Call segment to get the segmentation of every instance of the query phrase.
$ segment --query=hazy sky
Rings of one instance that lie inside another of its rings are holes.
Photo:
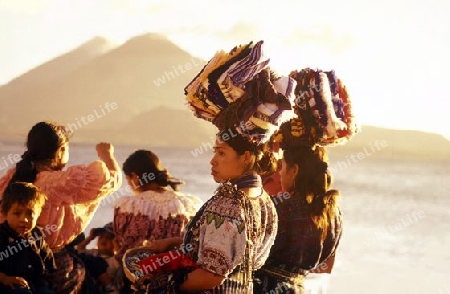
[[[209,60],[218,49],[228,50],[238,44],[264,39],[272,66],[282,74],[308,66],[335,70],[347,86],[353,98],[356,112],[361,123],[395,128],[424,130],[440,133],[450,138],[450,120],[445,108],[449,97],[447,89],[450,45],[450,0],[372,1],[311,1],[286,0],[268,1],[225,1],[197,0],[191,1],[95,0],[0,0],[0,84],[5,84],[13,78],[42,63],[76,47],[94,36],[102,36],[119,43],[133,36],[149,32],[157,32],[163,34],[194,55]]]

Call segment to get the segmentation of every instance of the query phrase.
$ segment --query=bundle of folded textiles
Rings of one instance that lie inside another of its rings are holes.
[[[256,142],[265,142],[269,140],[269,136],[279,129],[281,124],[288,121],[292,124],[297,125],[301,136],[307,137],[310,144],[329,145],[342,144],[348,141],[359,129],[352,113],[352,105],[346,88],[340,79],[336,77],[334,71],[327,72],[308,68],[297,71],[293,71],[287,76],[280,76],[270,69],[269,64],[270,60],[264,53],[262,40],[255,44],[252,42],[234,47],[230,52],[218,51],[199,73],[184,89],[188,104],[195,116],[211,122],[219,129],[224,130],[232,128],[245,137]]]

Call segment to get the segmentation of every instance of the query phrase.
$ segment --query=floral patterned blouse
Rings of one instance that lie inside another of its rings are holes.
[[[215,194],[200,210],[187,227],[184,242],[185,247],[190,243],[193,249],[186,254],[202,268],[216,274],[226,277],[225,281],[219,286],[204,293],[252,293],[253,285],[251,281],[252,271],[260,268],[264,263],[274,242],[277,230],[277,215],[273,202],[265,191],[258,197],[250,198],[229,183],[220,184]]]
[[[153,191],[146,191],[134,196],[126,196],[117,200],[114,205],[114,230],[117,239],[120,245],[116,258],[120,261],[127,250],[135,247],[142,246],[143,240],[154,240],[172,237],[182,237],[184,228],[202,205],[202,201],[196,197],[169,190],[161,193]]]

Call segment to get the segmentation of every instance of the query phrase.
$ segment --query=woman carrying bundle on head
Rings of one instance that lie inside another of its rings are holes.
[[[282,191],[287,191],[291,196],[287,199],[277,202],[276,207],[279,218],[279,228],[275,243],[265,264],[255,275],[260,281],[254,293],[265,293],[275,289],[288,293],[303,293],[304,278],[308,272],[317,268],[326,272],[331,272],[331,264],[321,264],[334,257],[335,252],[338,246],[342,231],[342,216],[337,201],[340,193],[336,190],[330,190],[331,180],[331,175],[327,168],[327,164],[324,160],[327,151],[322,147],[318,146],[314,148],[305,146],[292,149],[284,149],[280,174]]]
[[[50,278],[52,289],[57,293],[80,293],[85,275],[85,270],[82,263],[78,263],[65,247],[68,244],[84,231],[95,213],[102,199],[119,188],[121,184],[121,172],[114,155],[114,147],[108,143],[99,143],[96,147],[97,154],[100,159],[86,165],[75,165],[63,170],[69,158],[69,133],[65,127],[51,122],[39,122],[29,131],[26,145],[27,149],[19,162],[0,179],[0,199],[8,183],[21,182],[33,183],[48,197],[37,221],[37,225],[44,228],[45,238],[55,255],[57,270]],[[5,216],[0,216],[1,221]]]
[[[350,101],[345,88],[332,72],[323,72],[319,70],[304,69],[290,74],[297,82],[295,93],[296,97],[294,109],[297,116],[283,124],[271,140],[279,143],[283,151],[280,174],[281,182],[280,190],[289,193],[289,197],[284,197],[283,201],[277,201],[276,208],[279,218],[279,228],[275,243],[265,264],[255,275],[256,285],[254,293],[280,292],[285,293],[308,293],[307,278],[311,273],[331,273],[334,263],[334,258],[342,233],[342,214],[338,205],[339,191],[331,188],[332,176],[328,168],[327,150],[322,146],[331,146],[347,142],[358,130],[352,114]]]
[[[215,144],[213,157],[211,161],[211,173],[215,181],[220,184],[215,193],[198,212],[186,228],[184,238],[173,238],[149,242],[148,246],[156,252],[164,252],[170,249],[175,249],[166,256],[178,257],[180,252],[184,253],[187,259],[180,262],[189,265],[189,270],[175,270],[171,275],[167,274],[166,285],[160,285],[161,277],[147,278],[147,293],[172,293],[169,291],[194,292],[200,292],[212,290],[208,293],[251,293],[252,285],[252,271],[262,266],[273,243],[277,228],[277,218],[274,207],[269,195],[262,189],[262,182],[258,173],[273,168],[270,158],[270,152],[264,152],[262,147],[248,141],[240,135],[236,134],[227,141],[219,139],[228,131],[221,131]],[[153,272],[152,263],[147,262],[147,267]],[[141,269],[146,270],[144,264]],[[152,272],[145,272],[151,276]],[[162,254],[160,260],[164,260]]]
[[[267,67],[268,60],[261,50],[263,42],[252,43],[234,48],[230,53],[218,52],[205,67],[202,71],[186,88],[187,99],[196,116],[211,122],[218,128],[213,157],[210,162],[212,177],[219,185],[214,194],[200,209],[186,228],[183,238],[162,240],[150,242],[149,248],[156,252],[165,252],[170,249],[174,250],[139,261],[140,272],[129,275],[141,288],[150,293],[252,293],[253,289],[252,273],[264,264],[275,238],[277,229],[277,217],[274,205],[269,196],[263,189],[260,174],[265,174],[275,171],[276,161],[271,152],[265,149],[265,144],[282,120],[293,116],[291,104],[294,97],[288,89],[292,87],[293,80],[275,77]],[[181,257],[155,269],[156,261],[165,257],[177,256],[182,251]],[[139,276],[143,271],[145,276]]]

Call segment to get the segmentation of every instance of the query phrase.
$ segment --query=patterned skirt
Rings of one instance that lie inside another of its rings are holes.
[[[54,252],[55,260],[57,268],[56,272],[50,275],[50,285],[53,290],[54,291],[59,294],[77,294],[81,293],[85,277],[85,268],[81,260],[77,257],[69,253],[65,248],[57,252]]]
[[[254,289],[253,293],[272,293],[295,294],[304,294],[305,290],[303,285],[305,276],[300,274],[295,275],[276,268],[267,268],[263,267],[263,268],[257,271],[254,276]]]

